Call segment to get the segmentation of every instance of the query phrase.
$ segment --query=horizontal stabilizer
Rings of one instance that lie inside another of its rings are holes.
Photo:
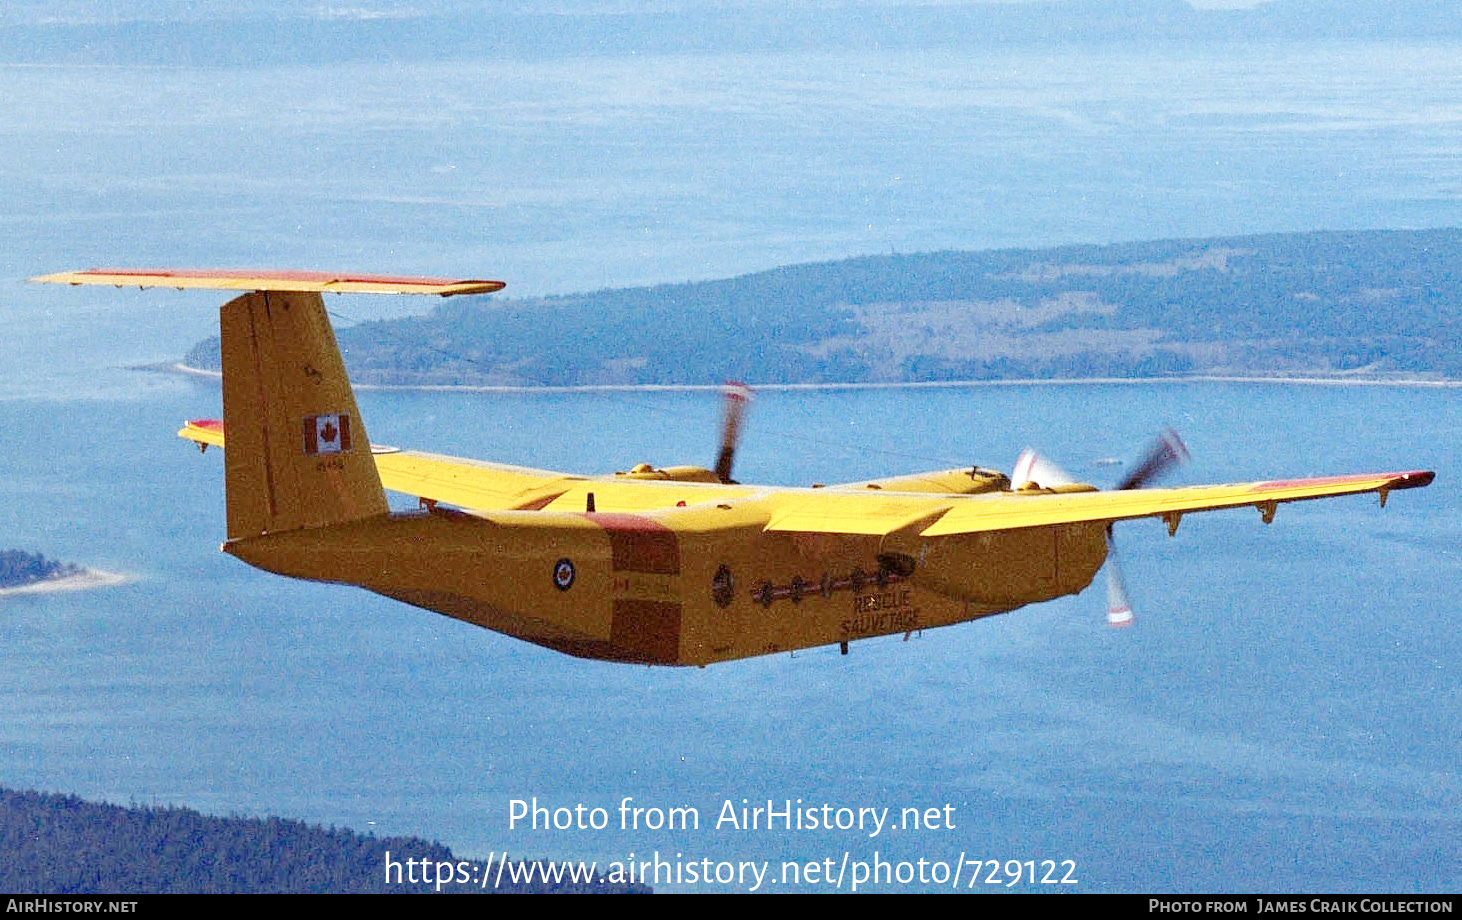
[[[293,271],[201,270],[177,269],[117,269],[113,268],[59,273],[31,278],[33,282],[78,285],[99,285],[206,289],[244,291],[389,294],[434,294],[443,296],[490,293],[503,290],[504,282],[485,280],[457,280],[445,278]]]

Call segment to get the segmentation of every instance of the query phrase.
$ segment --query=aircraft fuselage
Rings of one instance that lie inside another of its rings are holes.
[[[352,585],[580,657],[665,665],[697,665],[938,627],[999,613],[1082,590],[1089,584],[1107,556],[1101,525],[1022,529],[900,542],[894,537],[763,532],[767,517],[755,502],[670,509],[655,515],[531,511],[472,514],[451,510],[399,512],[358,521],[231,540],[224,549],[256,567],[294,577]]]

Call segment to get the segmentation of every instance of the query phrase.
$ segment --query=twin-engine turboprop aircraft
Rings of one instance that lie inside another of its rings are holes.
[[[275,272],[91,270],[34,279],[54,283],[247,291],[221,308],[224,420],[188,422],[179,434],[204,446],[226,444],[227,538],[222,550],[264,570],[303,579],[350,584],[579,657],[663,665],[698,665],[825,645],[958,623],[1082,591],[1107,562],[1113,586],[1109,617],[1120,626],[1131,618],[1110,554],[1111,525],[1118,520],[1159,516],[1172,533],[1185,513],[1248,506],[1269,522],[1281,502],[1366,492],[1387,493],[1428,485],[1434,473],[1421,471],[1168,489],[1140,489],[1183,456],[1181,442],[1167,434],[1116,491],[1098,492],[1033,454],[1022,458],[1012,477],[976,467],[818,488],[740,485],[731,479],[731,461],[746,393],[733,389],[716,469],[639,467],[610,476],[581,476],[371,446],[324,309],[322,292],[472,294],[501,290],[501,282]],[[382,487],[419,497],[420,510],[391,512]]]

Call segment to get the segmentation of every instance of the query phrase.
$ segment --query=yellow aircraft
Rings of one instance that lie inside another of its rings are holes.
[[[371,446],[326,314],[322,292],[476,294],[501,290],[501,282],[286,272],[91,270],[34,278],[51,283],[218,289],[246,292],[221,307],[224,421],[189,421],[178,434],[205,447],[226,444],[227,552],[259,568],[296,578],[349,584],[576,656],[657,665],[697,665],[835,644],[959,623],[1082,591],[1110,558],[1113,521],[1159,517],[1173,534],[1186,513],[1249,506],[1270,523],[1278,503],[1374,491],[1378,496],[1431,483],[1430,471],[1139,490],[1184,455],[1180,441],[1169,433],[1114,492],[1079,484],[1039,456],[1023,455],[1012,477],[981,468],[963,468],[825,487],[789,488],[737,484],[731,478],[731,460],[746,393],[734,390],[716,469],[641,466],[608,476],[582,476]],[[1119,626],[1132,618],[1111,559],[1110,619]],[[391,511],[382,487],[419,497],[419,510]]]

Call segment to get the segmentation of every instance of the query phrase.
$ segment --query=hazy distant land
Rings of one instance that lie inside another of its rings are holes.
[[[621,3],[577,9],[572,4],[510,4],[498,8],[451,0],[384,11],[261,0],[176,11],[171,6],[124,0],[108,4],[103,14],[85,2],[26,2],[0,13],[0,61],[43,63],[242,64],[430,59],[591,57],[613,53],[659,54],[785,50],[1006,47],[1014,45],[1107,45],[1139,42],[1218,43],[1420,39],[1434,42],[1462,36],[1462,12],[1453,0],[1276,0],[1241,9],[1200,9],[1180,0],[1125,0],[1121,3],[1060,0],[1038,3],[851,2],[834,4],[710,3]]]
[[[517,300],[500,296],[446,299],[428,315],[337,328],[353,380],[360,384],[398,386],[526,386],[699,385],[735,378],[755,384],[880,384],[994,380],[1225,377],[1343,380],[1462,380],[1462,229],[1417,231],[1320,232],[1043,249],[872,256],[788,267],[722,280]],[[197,345],[184,360],[188,367],[217,370],[217,339]]]

